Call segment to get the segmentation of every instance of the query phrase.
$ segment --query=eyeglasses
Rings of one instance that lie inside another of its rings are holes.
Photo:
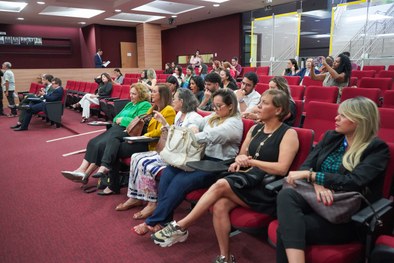
[[[219,111],[224,105],[225,107],[225,104],[219,105],[215,105],[214,103],[212,107],[214,109],[212,110]]]

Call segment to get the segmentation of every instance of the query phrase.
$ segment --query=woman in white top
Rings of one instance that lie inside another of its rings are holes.
[[[134,214],[133,219],[142,219],[151,215],[156,207],[157,197],[156,177],[158,173],[168,165],[161,159],[160,154],[156,151],[149,151],[147,152],[137,153],[132,155],[132,161],[130,167],[130,173],[128,190],[128,194],[129,199],[116,207],[116,211],[124,211],[136,206],[141,206],[147,203],[144,209]],[[178,112],[175,118],[175,126],[182,127],[192,127],[197,128],[199,123],[203,117],[196,112],[199,103],[193,93],[187,89],[179,89],[175,94],[172,104],[174,110]],[[158,120],[162,125],[164,129],[168,129],[169,126],[164,117],[159,112],[155,112],[154,118]]]

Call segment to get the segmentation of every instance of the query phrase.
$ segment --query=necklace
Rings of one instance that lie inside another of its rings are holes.
[[[264,146],[265,142],[282,126],[282,124],[278,127],[271,133],[261,142],[259,144],[257,148],[254,157],[253,155],[253,159],[257,159],[260,155],[260,151],[262,146]],[[252,142],[257,135],[261,132],[262,132],[265,126],[262,126],[252,138],[251,141]]]

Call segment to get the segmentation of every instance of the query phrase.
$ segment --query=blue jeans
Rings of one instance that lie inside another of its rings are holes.
[[[146,219],[146,224],[153,226],[157,224],[165,225],[167,223],[173,220],[173,215],[174,211],[182,202],[188,193],[194,190],[202,188],[207,188],[217,181],[221,174],[214,174],[201,171],[187,172],[171,166],[167,166],[163,171],[161,175],[158,190],[158,198],[157,207],[154,212],[153,215]]]

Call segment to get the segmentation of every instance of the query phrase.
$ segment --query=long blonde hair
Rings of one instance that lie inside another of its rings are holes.
[[[347,170],[351,171],[357,166],[360,161],[360,157],[369,144],[376,135],[378,131],[380,121],[378,109],[375,103],[371,100],[367,98],[363,97],[357,97],[355,98],[349,99],[341,103],[338,110],[339,114],[343,114],[346,118],[353,122],[357,124],[356,127],[351,147],[343,156],[343,165]]]

